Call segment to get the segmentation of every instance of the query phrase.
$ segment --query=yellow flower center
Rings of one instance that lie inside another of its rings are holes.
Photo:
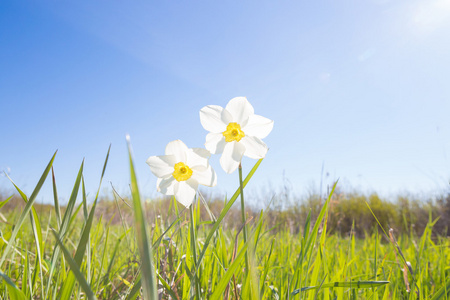
[[[178,181],[185,181],[189,179],[192,175],[193,172],[191,168],[189,168],[186,164],[182,162],[178,162],[174,167],[174,171],[172,174],[174,178]]]
[[[239,142],[245,135],[243,131],[241,129],[240,125],[234,122],[232,122],[228,124],[226,131],[223,132],[223,136],[225,137],[226,142],[230,142],[235,141]]]

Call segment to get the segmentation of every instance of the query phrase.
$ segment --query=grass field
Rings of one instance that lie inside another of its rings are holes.
[[[128,200],[116,197],[115,216],[119,216],[120,223],[97,216],[98,195],[88,203],[83,178],[83,165],[81,165],[69,202],[63,209],[59,205],[55,178],[51,175],[54,155],[32,194],[27,196],[17,189],[25,204],[22,208],[5,212],[1,209],[10,199],[0,202],[0,209],[5,219],[1,222],[0,258],[0,299],[159,299],[335,299],[447,299],[450,289],[449,270],[450,254],[449,239],[432,234],[434,221],[431,215],[427,226],[420,236],[411,233],[398,235],[386,228],[379,227],[363,238],[356,238],[354,234],[342,236],[337,234],[327,235],[329,207],[334,188],[316,215],[308,215],[298,235],[283,227],[269,227],[266,212],[262,211],[254,217],[248,217],[246,223],[247,239],[243,238],[244,225],[224,228],[223,223],[235,202],[239,202],[240,189],[228,200],[219,214],[210,212],[207,202],[197,199],[192,209],[183,209],[173,198],[162,214],[149,216],[148,211],[155,208],[151,205],[144,205],[140,198],[131,155],[130,166],[132,196]],[[53,180],[55,205],[44,212],[36,210],[34,202],[45,180]],[[242,183],[247,183],[260,165],[260,159]],[[123,217],[132,213],[133,219]],[[200,210],[208,212],[207,217]],[[107,156],[102,178],[107,164]]]

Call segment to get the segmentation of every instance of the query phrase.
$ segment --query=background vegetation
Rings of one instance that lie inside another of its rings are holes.
[[[329,208],[328,233],[343,236],[348,235],[352,229],[357,237],[362,238],[367,234],[371,234],[378,223],[366,205],[368,204],[377,217],[379,222],[386,228],[393,228],[397,234],[413,234],[421,236],[427,225],[431,213],[432,220],[437,220],[433,228],[433,235],[449,236],[448,228],[450,224],[450,192],[427,198],[410,196],[398,196],[392,199],[382,198],[375,193],[367,194],[360,192],[351,192],[347,193],[337,188],[331,200]],[[302,230],[310,210],[314,221],[327,198],[314,193],[303,198],[272,192],[274,196],[271,200],[264,203],[265,223],[275,231],[286,230],[292,234],[297,234]],[[112,190],[108,195],[101,197],[97,205],[95,216],[113,224],[120,224],[123,219],[131,224],[133,217],[133,212],[126,203],[131,203],[129,195],[119,195]],[[171,203],[170,197],[147,200],[146,218],[153,221],[157,216],[168,216]],[[24,207],[25,203],[18,195],[11,192],[7,193],[4,187],[0,192],[0,201],[6,200],[8,196],[13,195],[12,199],[4,205],[0,212],[7,215]],[[223,222],[223,228],[234,229],[240,227],[241,217],[239,205],[233,205]],[[216,197],[210,198],[205,198],[210,211],[215,215],[219,215],[224,206],[224,200]],[[53,205],[36,203],[34,207],[39,214],[50,214],[54,209]],[[249,202],[246,209],[249,216],[255,217],[259,214],[260,210]],[[205,207],[201,205],[200,212],[202,219],[206,219],[209,215]],[[122,210],[122,215],[118,214],[118,209]]]
[[[82,164],[67,205],[60,207],[54,178],[54,205],[38,205],[35,200],[40,188],[50,172],[53,158],[31,196],[24,195],[18,186],[16,196],[6,198],[2,195],[0,206],[1,221],[0,260],[0,299],[309,299],[447,299],[450,288],[450,243],[447,237],[450,198],[448,194],[429,201],[403,197],[388,201],[373,194],[345,193],[333,188],[329,197],[310,196],[302,201],[294,201],[283,195],[272,198],[270,206],[264,210],[247,207],[248,241],[243,241],[240,209],[233,204],[239,197],[239,189],[230,199],[198,199],[192,210],[183,208],[172,198],[141,202],[130,155],[132,196],[126,197],[111,191],[111,197],[88,199],[84,186]],[[244,182],[246,184],[259,165],[259,160]],[[244,263],[247,253],[248,263]]]

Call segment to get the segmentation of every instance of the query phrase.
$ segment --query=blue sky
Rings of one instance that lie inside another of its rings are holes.
[[[450,176],[450,85],[448,81],[450,66],[450,0],[367,1],[97,1],[2,1],[0,5],[0,169],[10,169],[10,177],[29,194],[55,150],[59,152],[54,165],[60,196],[67,201],[81,161],[85,158],[85,176],[88,192],[95,193],[108,146],[113,145],[103,187],[109,188],[109,181],[125,195],[129,181],[125,136],[130,133],[142,194],[154,196],[156,180],[145,163],[148,156],[163,154],[165,145],[171,140],[182,139],[189,147],[202,147],[207,132],[200,125],[198,113],[203,106],[213,104],[224,106],[234,96],[246,96],[253,105],[256,113],[274,120],[274,131],[264,140],[271,149],[249,187],[249,191],[278,190],[287,177],[296,193],[302,194],[318,188],[323,165],[326,183],[340,177],[342,188],[378,192],[385,195],[406,192],[425,193],[447,189]],[[218,187],[206,191],[222,194],[232,194],[237,186],[237,173],[226,175],[220,168],[218,156],[213,156],[211,162],[218,174]],[[39,200],[51,202],[51,184],[45,184]],[[11,188],[6,177],[0,177],[0,188]],[[249,170],[254,162],[245,158],[244,171]]]

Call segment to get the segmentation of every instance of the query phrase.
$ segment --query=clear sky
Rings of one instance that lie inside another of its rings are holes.
[[[126,194],[129,176],[125,135],[130,134],[142,194],[155,195],[156,179],[144,162],[150,155],[163,155],[165,144],[180,138],[190,147],[202,147],[207,133],[200,124],[199,111],[203,106],[213,104],[224,106],[234,96],[246,96],[255,108],[255,113],[274,120],[274,129],[265,141],[271,149],[249,187],[250,191],[278,189],[287,178],[296,193],[304,193],[319,186],[323,166],[325,182],[340,178],[342,187],[388,194],[407,191],[418,193],[447,189],[450,176],[450,0],[405,0],[329,1],[0,1],[0,169],[9,169],[12,179],[29,195],[55,150],[59,150],[54,164],[60,196],[67,201],[81,161],[85,158],[85,179],[90,195],[95,193],[108,146],[113,143],[104,188],[111,182],[120,191]],[[211,163],[218,173],[218,187],[207,190],[230,195],[237,187],[237,173],[227,175],[220,169],[219,156],[212,156]],[[51,202],[51,184],[46,184],[38,200]],[[0,179],[0,189],[10,189],[11,184],[3,175]],[[244,159],[244,172],[249,170],[254,162]]]

